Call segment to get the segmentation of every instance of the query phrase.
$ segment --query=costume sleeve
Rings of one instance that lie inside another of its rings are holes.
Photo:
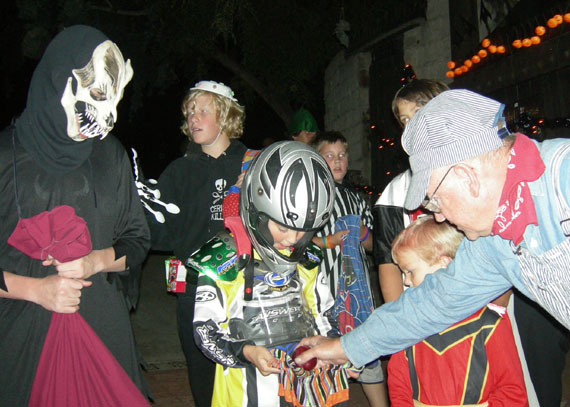
[[[303,285],[303,290],[305,298],[316,322],[318,334],[324,336],[335,337],[339,336],[339,332],[334,326],[330,318],[330,312],[326,312],[334,306],[334,300],[327,284],[326,283],[327,279],[325,274],[324,267],[318,267],[308,270],[301,266],[298,266],[299,275]]]
[[[391,247],[393,241],[400,231],[404,229],[403,208],[395,206],[375,205],[372,210],[374,226],[373,227],[373,251],[375,266],[382,264],[393,263],[391,252]]]
[[[489,384],[492,389],[488,397],[489,407],[510,406],[508,407],[524,406],[528,406],[527,394],[520,362],[513,336],[511,325],[506,311],[503,317],[488,340],[486,346],[486,350],[489,366],[489,380],[493,380],[494,383]]]
[[[231,300],[222,289],[220,289],[212,279],[205,275],[201,274],[198,279],[193,326],[194,330],[194,338],[197,345],[206,356],[216,363],[233,368],[240,368],[249,363],[243,356],[243,347],[248,344],[255,345],[253,341],[235,339],[230,337],[228,310],[232,305]],[[223,284],[241,284],[241,288],[235,292],[235,298],[243,298],[243,280],[241,276],[232,282],[219,282]]]
[[[119,180],[117,194],[117,200],[120,206],[120,211],[118,220],[114,228],[114,242],[113,246],[116,260],[126,255],[126,266],[128,271],[131,267],[137,267],[142,264],[148,252],[150,245],[150,235],[148,227],[136,189],[132,172],[130,162],[125,151],[123,149],[119,160],[118,173]]]
[[[172,214],[150,201],[149,204],[152,209],[163,213],[165,219],[165,223],[159,223],[153,215],[149,211],[145,211],[146,218],[151,232],[151,244],[153,249],[164,251],[173,251],[173,239],[168,237],[174,232],[169,231],[171,223],[177,221],[172,217],[177,216]],[[163,172],[160,176],[156,185],[152,188],[160,191],[161,201],[179,203],[172,197],[176,195],[174,175],[175,177],[174,165],[171,163]]]
[[[387,385],[389,393],[390,403],[391,407],[413,407],[412,393],[408,364],[404,350],[391,356],[387,366]]]
[[[362,325],[341,337],[341,343],[344,353],[354,365],[361,366],[383,355],[391,354],[413,345],[424,338],[442,331],[451,325],[467,317],[510,288],[512,284],[507,278],[507,273],[518,270],[518,261],[510,248],[509,243],[498,237],[485,237],[472,242],[465,239],[459,248],[455,259],[445,271],[438,271],[428,276],[420,286],[408,289],[395,301],[386,304],[374,311]]]
[[[7,292],[7,288],[5,282],[3,271],[4,271],[1,267],[0,270],[0,289],[1,289]]]
[[[369,204],[363,199],[359,196],[360,200],[359,206],[361,219],[364,225],[370,229],[371,230],[373,230],[374,226],[373,221],[373,217]]]

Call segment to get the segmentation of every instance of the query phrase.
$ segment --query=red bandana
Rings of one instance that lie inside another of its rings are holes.
[[[537,225],[537,218],[528,183],[536,180],[543,174],[545,167],[541,159],[536,145],[525,135],[517,132],[515,142],[511,151],[507,171],[507,175],[492,231],[492,235],[498,235],[504,239],[510,240],[517,246],[523,239],[523,233],[529,224]]]

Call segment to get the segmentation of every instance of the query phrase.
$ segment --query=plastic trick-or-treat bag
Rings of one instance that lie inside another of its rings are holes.
[[[28,406],[39,407],[73,406],[77,407],[98,406],[149,406],[148,402],[98,336],[78,312],[67,314],[53,312],[34,378]],[[33,259],[44,260],[50,256],[61,262],[68,262],[82,257],[90,253],[92,249],[90,234],[85,221],[76,215],[74,208],[67,206],[58,206],[49,211],[43,212],[30,218],[21,218],[7,242]]]

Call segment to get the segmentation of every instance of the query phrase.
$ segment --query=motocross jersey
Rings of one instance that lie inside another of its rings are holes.
[[[196,296],[194,323],[195,341],[204,354],[217,363],[212,406],[279,406],[278,388],[279,382],[278,375],[262,376],[253,364],[243,358],[244,345],[259,345],[269,348],[278,347],[285,348],[289,344],[295,344],[304,337],[313,335],[336,336],[338,331],[333,328],[325,312],[333,307],[333,300],[324,273],[319,274],[318,262],[309,262],[312,268],[307,268],[299,264],[294,274],[284,277],[272,273],[254,251],[253,270],[253,295],[250,301],[244,300],[244,270],[235,271],[235,245],[229,233],[222,232],[189,258],[186,264],[200,271]]]

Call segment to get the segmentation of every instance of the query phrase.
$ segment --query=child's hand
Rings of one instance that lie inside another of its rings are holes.
[[[278,367],[278,361],[274,357],[272,353],[266,348],[261,346],[249,345],[245,345],[243,351],[245,358],[257,367],[257,368],[263,376],[267,376],[270,374],[279,374],[280,370]]]
[[[329,236],[327,240],[329,244],[331,247],[329,248],[332,248],[340,245],[344,237],[344,236],[348,235],[349,231],[350,230],[344,230],[337,232]]]
[[[243,171],[238,177],[236,182],[235,185],[237,188],[241,188],[241,187],[245,173]]]

